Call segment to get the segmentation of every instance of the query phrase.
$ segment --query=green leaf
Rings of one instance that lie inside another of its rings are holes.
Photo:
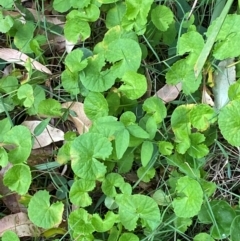
[[[165,31],[168,29],[170,24],[174,21],[174,17],[173,13],[170,8],[167,7],[163,5],[160,5],[156,7],[151,11],[151,19],[153,23],[156,27],[157,29],[161,31]]]
[[[217,186],[214,182],[210,182],[203,179],[198,180],[200,181],[200,184],[203,190],[203,191],[207,197],[209,197],[214,194],[217,188]]]
[[[142,144],[141,149],[141,162],[143,167],[146,167],[151,159],[153,153],[154,147],[152,142],[148,141],[144,141]]]
[[[139,44],[135,41],[131,39],[121,38],[120,38],[110,42],[106,47],[108,48],[105,51],[105,57],[107,61],[113,64],[113,65],[110,70],[115,76],[122,79],[126,72],[131,71],[136,72],[140,66],[142,53]],[[128,75],[130,75],[130,78],[133,78],[133,76],[137,76],[137,79],[139,79],[139,75],[129,74],[123,78],[128,78]],[[140,80],[142,86],[143,84],[143,76],[140,75]],[[143,85],[142,88],[144,87]]]
[[[220,110],[220,113],[218,118],[218,122],[220,130],[223,136],[231,145],[236,146],[240,146],[240,125],[239,121],[240,115],[240,100],[235,100],[230,102]]]
[[[127,129],[132,136],[143,139],[147,139],[149,138],[149,134],[139,126],[136,124],[131,125],[127,126]]]
[[[4,17],[1,11],[0,13],[0,32],[5,33],[6,33],[11,29],[14,24],[14,21],[11,16],[8,15]]]
[[[177,182],[176,191],[179,196],[175,198],[174,199],[172,204],[175,212],[176,216],[185,218],[189,218],[194,216],[197,215],[200,210],[203,200],[203,192],[199,183],[193,179],[187,176],[183,177],[181,177]]]
[[[233,221],[236,216],[235,210],[225,201],[221,200],[213,200],[208,204],[204,204],[201,209],[198,216],[200,222],[207,224],[211,223],[215,223],[214,224],[211,228],[210,233],[213,238],[218,239],[223,239],[230,235],[230,231],[231,225]]]
[[[106,17],[106,21],[105,23],[107,28],[110,29],[118,25],[121,25],[121,22],[124,15],[126,11],[126,6],[123,2],[119,2],[115,4],[115,6],[108,11]]]
[[[71,4],[73,8],[82,8],[86,7],[90,4],[91,0],[80,0],[82,1],[76,0],[70,0]]]
[[[5,241],[20,241],[20,240],[16,233],[12,231],[8,230],[4,232],[2,236],[2,239],[0,240]]]
[[[177,154],[179,153],[174,153],[174,154],[168,157],[166,157],[167,159],[167,163],[172,166],[178,167],[180,171],[188,176],[193,178],[200,177],[200,174],[199,169],[196,168],[194,169],[190,166],[188,162],[185,161],[186,157],[183,155]]]
[[[124,154],[122,158],[117,162],[118,168],[118,173],[126,173],[130,171],[132,167],[134,159],[134,155],[132,150],[130,149],[128,149]]]
[[[92,219],[92,224],[97,232],[106,232],[110,230],[113,226],[115,222],[118,222],[118,215],[110,211],[108,211],[105,216],[105,217],[104,221],[99,215],[100,214],[93,214]]]
[[[81,20],[88,22],[94,22],[99,19],[100,12],[99,8],[94,4],[89,4],[89,5],[85,7],[82,9],[76,10],[72,10],[69,14],[70,17],[78,17],[80,21]],[[80,4],[82,4],[81,1]]]
[[[188,218],[186,218],[176,217],[174,220],[174,225],[176,229],[184,233],[185,232],[186,232],[190,225],[191,227],[192,223],[192,219]]]
[[[199,159],[205,156],[209,153],[209,151],[208,147],[204,144],[201,143],[205,141],[205,138],[203,134],[199,133],[194,133],[190,135],[190,139],[191,143],[190,147],[187,151],[188,154],[193,157]]]
[[[226,37],[227,38],[220,42],[219,42],[214,45],[213,54],[214,57],[219,60],[224,60],[224,59],[237,57],[240,55],[240,51],[238,47],[238,41],[240,37],[240,32],[236,32],[238,33],[233,33]],[[230,46],[231,46],[231,48],[227,47]]]
[[[116,133],[115,141],[115,145],[116,153],[118,159],[121,159],[128,147],[129,143],[130,137],[129,133],[127,129],[123,129],[123,130]]]
[[[138,167],[137,174],[138,178],[142,180],[142,181],[147,183],[151,181],[150,180],[154,177],[156,172],[154,168],[153,167],[149,168],[145,167],[140,167],[139,169]]]
[[[159,190],[155,191],[152,197],[156,202],[158,205],[162,206],[166,206],[170,204],[171,202],[171,200],[169,196],[167,195],[166,194],[162,189],[157,189]]]
[[[71,1],[59,0],[54,0],[53,2],[53,6],[54,10],[55,10],[61,13],[68,11],[71,7]]]
[[[8,155],[6,151],[3,147],[0,147],[0,166],[5,167],[8,163]]]
[[[32,179],[31,172],[29,166],[28,166],[24,164],[17,164],[13,166],[5,173],[3,180],[4,184],[4,185],[8,187],[11,191],[16,191],[18,194],[23,195],[27,193],[31,183]]]
[[[3,118],[5,119],[0,120],[0,142],[3,142],[4,136],[9,130],[10,132],[11,127],[11,123],[8,118]]]
[[[161,123],[166,116],[167,114],[166,108],[161,99],[157,97],[150,97],[145,100],[142,108],[146,113],[154,118],[157,124]]]
[[[98,92],[102,92],[107,90],[112,87],[115,81],[116,77],[109,69],[102,71],[102,67],[103,68],[105,64],[105,60],[103,55],[101,54],[97,54],[99,55],[95,55],[88,58],[88,65],[84,70],[80,72],[80,77],[81,81],[85,88],[92,91]]]
[[[160,141],[158,144],[158,148],[160,153],[163,155],[171,155],[174,147],[172,144],[172,143],[165,141]]]
[[[147,196],[139,194],[128,196],[130,195],[126,195],[122,194],[124,195],[119,195],[116,197],[116,201],[119,206],[119,217],[121,222],[126,229],[130,231],[135,229],[136,228],[138,219],[140,219],[142,224],[141,226],[143,227],[147,227],[152,230],[156,229],[160,224],[161,222],[160,216],[160,212],[156,202],[151,198]]]
[[[78,209],[70,213],[68,220],[68,221],[70,232],[73,232],[73,237],[78,238],[79,238],[79,236],[87,235],[92,233],[96,230],[95,229],[92,223],[92,216],[85,210],[81,208]],[[88,240],[90,239],[86,239],[84,240]]]
[[[123,75],[122,80],[124,83],[124,84],[120,86],[119,91],[120,91],[128,98],[132,100],[140,98],[147,90],[147,82],[145,76],[134,72],[135,71],[128,71]]]
[[[49,123],[51,119],[52,118],[46,118],[46,119],[41,121],[35,128],[33,132],[33,133],[35,136],[39,136],[45,129]]]
[[[43,191],[39,191],[34,194],[29,203],[28,210],[28,215],[30,220],[36,225],[45,229],[49,229],[60,224],[62,220],[62,216],[64,208],[64,207],[63,203],[59,202],[54,203],[50,205],[50,196],[48,192],[44,190]]]
[[[62,114],[61,109],[62,109],[61,105],[57,100],[49,98],[50,99],[43,100],[39,103],[38,110],[38,114],[48,117],[58,117],[62,116]]]
[[[184,93],[188,95],[195,92],[199,87],[201,82],[201,74],[196,80],[194,72],[193,67],[189,65],[185,59],[181,59],[183,60],[179,60],[175,63],[173,65],[168,71],[166,75],[166,80],[167,84],[174,85],[175,85],[181,82],[182,84],[182,88]]]
[[[135,124],[136,120],[136,117],[134,113],[130,111],[127,111],[123,113],[120,117],[120,121],[126,126],[130,125]]]
[[[20,86],[17,92],[17,95],[20,100],[23,100],[23,105],[28,108],[29,107],[31,107],[33,105],[34,101],[33,89],[31,85],[27,84],[25,84]]]
[[[204,45],[204,41],[202,35],[197,32],[193,31],[189,31],[181,36],[178,43],[178,53],[181,55],[183,55],[190,52],[190,53],[194,53],[196,55],[200,53]]]
[[[239,241],[240,239],[240,232],[239,234],[240,226],[240,216],[236,216],[231,224],[230,233],[230,237],[231,241]]]
[[[14,126],[11,130],[6,133],[4,137],[4,143],[15,146],[14,147],[14,149],[13,149],[8,152],[8,156],[9,162],[13,163],[14,164],[25,162],[29,156],[31,152],[32,144],[31,138],[31,134],[28,128],[24,126]]]
[[[81,20],[81,19],[77,14],[75,11],[72,15],[71,12],[65,17],[67,18],[66,23],[64,27],[64,35],[68,41],[74,44],[76,44],[80,38],[81,41],[83,41],[90,37],[91,30],[88,22]]]
[[[18,81],[16,77],[14,76],[9,76],[2,78],[0,81],[0,91],[4,93],[8,94],[14,91],[18,88]]]
[[[102,178],[106,172],[106,168],[103,163],[97,160],[100,159],[105,160],[111,154],[112,150],[112,146],[110,141],[105,137],[100,134],[94,133],[86,133],[76,138],[72,143],[70,151],[70,154],[72,162],[71,163],[72,169],[77,176],[90,180],[94,180]]]
[[[46,99],[45,92],[44,90],[41,86],[37,85],[34,88],[33,86],[33,91],[34,101],[33,105],[29,108],[27,109],[27,113],[30,115],[36,115],[38,112],[38,108],[39,104],[41,101]]]
[[[69,53],[65,59],[65,64],[70,71],[73,72],[77,72],[83,70],[87,65],[88,64],[86,58],[85,60],[81,60],[83,59],[83,54],[82,50],[78,49],[76,49]]]
[[[103,180],[102,185],[102,190],[105,195],[109,197],[116,197],[117,193],[118,195],[116,188],[120,188],[118,189],[123,193],[131,195],[132,189],[129,183],[125,183],[125,182],[122,176],[116,173],[111,173],[106,176],[107,177]]]
[[[147,22],[147,17],[150,9],[153,2],[153,0],[127,0],[126,3],[126,8],[127,10],[123,19],[122,24],[123,28],[127,30],[128,31],[132,29],[134,29],[136,33],[140,35],[144,34],[146,26],[145,28],[145,26]]]
[[[33,23],[34,22],[27,21],[24,25],[19,28],[18,29],[14,37],[14,43],[19,50],[24,53],[31,53],[33,52],[30,46],[30,42],[33,38],[33,34],[34,34],[35,27]]]
[[[88,192],[93,190],[95,187],[95,181],[90,180],[80,179],[81,180],[74,181],[73,185],[71,187],[69,194],[70,201],[75,205],[76,205],[80,207],[84,207],[88,206],[92,204],[92,200],[88,193]]]
[[[233,84],[229,86],[228,93],[229,99],[232,100],[240,99],[240,82],[239,80]]]
[[[139,240],[138,236],[134,235],[136,234],[130,233],[123,233],[119,239],[119,241],[139,241]]]
[[[11,8],[14,3],[14,0],[0,0],[0,5],[4,8]]]
[[[205,233],[200,233],[196,235],[193,239],[193,241],[214,241],[214,240],[209,234]],[[232,241],[234,241],[233,239]]]
[[[208,105],[204,104],[201,104],[197,105],[191,110],[190,115],[190,119],[192,126],[200,131],[204,131],[208,129],[210,125],[216,121],[216,115],[213,109],[213,108]]]
[[[69,93],[73,95],[76,95],[80,93],[80,83],[79,76],[77,72],[71,72],[67,69],[61,73],[61,77],[63,88]]]
[[[90,92],[85,99],[84,104],[84,111],[89,119],[94,120],[98,119],[99,117],[103,117],[108,115],[108,111],[109,111],[107,102],[103,95],[100,93],[94,92]]]

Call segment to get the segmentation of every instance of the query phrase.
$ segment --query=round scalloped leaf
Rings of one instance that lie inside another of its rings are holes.
[[[95,55],[88,58],[88,64],[86,68],[82,71],[80,73],[80,79],[85,88],[91,91],[100,92],[106,91],[107,90],[112,87],[115,81],[116,77],[109,69],[102,71],[102,67],[103,68],[105,64],[105,60],[103,55],[101,54],[97,54],[99,55]]]
[[[54,0],[53,2],[53,6],[54,10],[55,10],[61,13],[68,11],[71,7],[71,3],[70,1],[60,0]]]
[[[125,83],[120,86],[119,91],[120,91],[128,98],[132,100],[134,100],[140,98],[147,90],[147,82],[145,76],[137,73],[133,71],[128,71],[123,75],[122,80]]]
[[[118,215],[110,211],[109,210],[105,216],[105,219],[103,219],[98,215],[100,214],[93,214],[92,219],[92,224],[97,232],[106,232],[110,230],[113,226],[115,222],[118,222]]]
[[[63,203],[59,202],[54,203],[50,206],[50,197],[49,193],[45,190],[41,190],[34,194],[29,203],[28,210],[28,215],[30,220],[36,225],[45,229],[49,229],[60,224],[62,220],[62,216],[64,208],[64,207]]]
[[[69,53],[65,59],[65,64],[70,71],[73,72],[77,72],[83,70],[87,65],[88,64],[86,59],[84,60],[82,60],[83,56],[83,52],[79,49],[76,49]]]
[[[105,195],[109,197],[114,197],[117,195],[117,191],[116,188],[120,188],[119,189],[122,193],[126,193],[130,195],[132,191],[130,184],[126,183],[125,182],[122,176],[116,173],[111,173],[106,176],[107,177],[103,180],[102,185],[102,190]]]
[[[130,233],[123,233],[119,239],[119,241],[139,241],[139,240],[138,236],[134,235],[136,234]]]
[[[105,160],[108,156],[109,157],[112,152],[112,146],[110,141],[105,137],[100,134],[96,133],[86,133],[78,137],[72,142],[70,152],[72,163],[71,162],[72,169],[77,176],[83,178],[90,180],[102,179],[106,172],[106,166],[97,159]]]
[[[178,197],[174,198],[173,203],[172,203],[176,216],[184,218],[189,218],[194,216],[197,215],[201,208],[201,207],[203,200],[203,192],[201,187],[199,183],[195,180],[187,176],[178,179],[176,187],[176,190]]]
[[[239,44],[240,32],[235,32],[237,33],[233,33],[226,37],[227,38],[220,42],[219,42],[214,45],[213,54],[214,57],[219,60],[224,60],[224,59],[236,57],[240,55],[240,54]],[[231,46],[231,48],[228,47]]]
[[[79,76],[77,72],[71,72],[67,69],[61,73],[61,77],[63,88],[69,93],[73,95],[76,95],[80,93],[80,91]]]
[[[73,8],[83,8],[88,6],[91,2],[91,0],[80,0],[82,1],[76,0],[72,0],[70,1]]]
[[[167,111],[165,106],[163,102],[160,98],[156,97],[152,96],[154,97],[147,98],[144,102],[143,107],[142,107],[145,112],[154,118],[157,124],[161,123],[166,116],[167,115]]]
[[[164,141],[160,141],[158,144],[158,148],[160,153],[163,155],[167,155],[167,156],[172,154],[172,152],[174,148],[174,147],[171,142]]]
[[[196,235],[193,239],[193,241],[214,241],[214,240],[209,234],[205,233],[200,233]],[[239,239],[235,239],[237,240],[231,240],[234,241],[239,241]],[[240,236],[239,237],[240,239]]]
[[[170,24],[174,21],[174,17],[173,13],[170,8],[167,7],[163,5],[159,5],[153,9],[151,13],[151,19],[153,23],[156,27],[157,29],[161,31],[165,31],[168,29]]]
[[[233,100],[240,99],[240,82],[238,79],[238,81],[229,86],[228,92],[228,96],[230,100]]]
[[[203,134],[199,133],[192,133],[190,136],[190,140],[191,144],[188,150],[187,151],[188,154],[193,157],[199,159],[205,156],[209,153],[209,151],[208,147],[204,144],[203,143],[205,140],[205,136]]]
[[[71,14],[70,17],[68,14],[66,23],[64,27],[64,35],[68,41],[74,44],[76,44],[80,38],[82,42],[83,41],[90,37],[91,31],[91,29],[88,22],[84,21],[82,21],[81,17],[80,17],[75,14],[76,15]]]
[[[108,114],[109,109],[108,108],[108,104],[106,100],[102,94],[97,92],[90,92],[85,99],[84,104],[84,111],[89,119],[91,120],[95,120],[101,117],[107,116]]]
[[[3,147],[0,147],[0,166],[5,167],[8,163],[8,155],[6,151]]]
[[[57,100],[53,99],[49,99],[51,98],[44,100],[43,100],[39,103],[38,110],[38,114],[43,115],[41,116],[52,117],[60,117],[62,116],[62,112],[61,111],[62,107],[60,103]]]
[[[84,207],[88,206],[92,204],[92,200],[88,193],[88,192],[93,190],[95,187],[95,181],[89,180],[81,179],[76,181],[75,181],[71,187],[69,194],[70,201],[75,205],[82,207]]]
[[[192,66],[188,65],[186,59],[182,59],[173,64],[166,74],[166,80],[167,84],[174,85],[175,85],[181,82],[182,84],[182,88],[184,93],[188,95],[195,92],[199,87],[200,85],[202,76],[200,75],[197,80],[195,77],[195,74]]]
[[[193,106],[195,107],[191,110],[190,115],[190,120],[193,127],[198,129],[200,131],[204,131],[208,129],[210,125],[216,121],[215,113],[213,109],[213,108],[208,105],[204,104],[200,104],[200,105]]]
[[[5,134],[4,139],[4,143],[9,144],[14,146],[14,149],[13,149],[8,152],[8,156],[9,162],[13,163],[13,164],[25,162],[29,156],[31,152],[32,146],[32,141],[31,134],[28,128],[24,126],[14,126],[10,131]]]
[[[3,181],[5,186],[7,186],[10,190],[15,191],[19,194],[22,195],[27,193],[32,180],[31,173],[29,166],[28,166],[24,164],[17,164],[13,166],[12,166],[4,175]]]
[[[137,71],[140,66],[142,54],[141,48],[137,42],[131,39],[123,38],[119,38],[121,39],[116,39],[108,44],[106,47],[107,47],[105,54],[105,57],[108,62],[113,63],[113,65],[111,68],[111,72],[113,72],[118,78],[122,78],[127,71]]]
[[[240,239],[240,231],[239,233],[240,227],[240,216],[236,216],[233,221],[231,225],[230,232],[231,241],[239,241]]]
[[[181,56],[182,55],[189,52],[198,54],[202,49],[204,45],[204,41],[202,35],[197,32],[193,31],[189,31],[181,36],[178,43],[178,52]]]
[[[95,230],[94,226],[93,226],[91,221],[92,217],[87,211],[81,208],[78,209],[70,213],[68,220],[69,227],[71,232],[73,232],[73,237],[77,238],[78,241],[79,236],[87,235],[93,233]],[[88,240],[94,240],[92,239],[85,239]]]
[[[240,100],[235,100],[230,102],[220,110],[220,113],[218,118],[218,122],[220,130],[223,136],[231,145],[236,146],[240,146],[240,121],[239,123],[240,115]]]
[[[2,236],[2,239],[0,240],[5,241],[20,241],[20,240],[16,233],[10,230],[7,230],[6,232],[5,230]]]
[[[25,84],[20,86],[17,92],[17,97],[21,100],[23,100],[23,105],[28,108],[29,107],[31,107],[33,105],[34,101],[33,89],[31,85],[27,84]]]
[[[155,168],[151,167],[152,168],[143,167],[143,166],[139,168],[138,167],[137,174],[138,178],[144,182],[148,183],[155,175],[156,171]]]
[[[141,226],[150,228],[152,230],[156,229],[160,224],[161,223],[160,218],[160,212],[157,203],[151,198],[147,196],[139,194],[133,195],[132,196],[119,194],[116,198],[116,201],[119,206],[119,217],[121,222],[126,229],[130,231],[135,229],[136,228],[138,219],[140,219],[142,224]]]

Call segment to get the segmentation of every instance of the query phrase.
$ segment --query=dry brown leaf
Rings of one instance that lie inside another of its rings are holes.
[[[25,54],[17,50],[8,48],[1,48],[0,51],[0,58],[10,63],[16,63],[20,65],[24,66],[27,60],[30,59],[30,60],[32,64],[32,68],[33,68],[42,72],[44,72],[50,75],[52,74],[50,70],[46,67],[37,61],[31,58]]]
[[[62,104],[62,108],[66,108],[71,110],[75,112],[77,116],[77,117],[68,116],[70,117],[68,119],[74,123],[77,129],[79,134],[81,134],[87,132],[92,123],[91,120],[89,120],[84,111],[83,103],[77,102],[67,102]]]
[[[20,203],[19,204],[20,197],[18,194],[14,193],[3,184],[3,177],[6,171],[12,167],[12,164],[8,164],[7,166],[1,169],[0,174],[0,195],[3,195],[2,200],[8,209],[13,213],[23,212],[27,212],[27,210],[25,206]],[[1,224],[0,226],[1,228]]]
[[[174,100],[178,97],[179,93],[180,92],[182,88],[182,84],[180,83],[176,84],[178,85],[171,85],[165,84],[162,88],[157,91],[155,95],[160,98],[166,103],[167,103]]]
[[[53,142],[62,141],[64,140],[64,132],[61,130],[47,125],[47,126],[44,130],[40,135],[35,137],[34,142],[33,148],[31,149],[35,149],[47,146]],[[21,124],[27,127],[31,132],[33,135],[34,130],[36,127],[41,121],[25,121]]]
[[[22,212],[20,212],[18,213],[6,216],[4,218],[0,219],[0,236],[2,236],[2,235],[5,231],[10,230],[14,232],[19,236],[17,237],[36,237],[40,236],[40,231],[28,218],[27,214]]]
[[[207,88],[203,88],[202,95],[202,103],[207,104],[211,106],[214,106],[214,103],[211,97],[208,93],[206,89]]]

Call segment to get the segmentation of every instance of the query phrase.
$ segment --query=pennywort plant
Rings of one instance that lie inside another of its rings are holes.
[[[0,79],[1,104],[0,112],[7,115],[0,122],[0,164],[4,169],[3,184],[22,197],[28,196],[29,200],[25,203],[30,221],[46,235],[48,230],[62,235],[61,241],[70,236],[70,240],[106,240],[110,241],[139,240],[168,240],[176,234],[181,240],[221,240],[229,237],[234,241],[239,239],[235,232],[239,227],[239,205],[232,206],[225,200],[218,200],[213,197],[218,188],[214,182],[209,180],[205,166],[216,144],[220,139],[234,147],[240,146],[239,111],[240,107],[239,94],[239,80],[230,86],[228,93],[229,102],[221,108],[215,108],[205,103],[201,103],[200,96],[202,89],[210,87],[212,72],[220,61],[230,58],[238,58],[240,54],[238,46],[240,17],[237,13],[230,13],[224,16],[220,15],[209,25],[202,25],[196,14],[190,14],[191,7],[189,1],[119,0],[96,0],[70,1],[54,0],[51,7],[64,19],[64,26],[55,25],[47,19],[37,19],[31,11],[21,5],[20,1],[1,1],[0,30],[7,38],[9,47],[29,56],[20,66],[17,62],[11,71]],[[59,193],[50,192],[44,188],[32,189],[33,174],[36,170],[27,163],[32,147],[32,136],[28,129],[12,120],[11,114],[19,110],[24,110],[27,116],[35,116],[53,118],[63,121],[66,113],[61,104],[65,100],[63,95],[50,94],[43,82],[52,75],[33,64],[33,58],[43,65],[50,65],[49,52],[43,47],[49,42],[50,34],[64,37],[68,45],[73,45],[74,49],[65,53],[60,60],[62,66],[59,83],[55,90],[60,90],[68,95],[67,99],[74,101],[83,100],[85,113],[92,122],[89,131],[79,135],[69,131],[65,136],[65,141],[56,154],[55,160],[58,166],[67,166],[71,173],[68,178],[62,178],[60,191],[66,193],[60,198]],[[173,86],[182,83],[182,96],[174,102],[166,104],[154,94],[154,85],[159,86],[166,83]],[[208,41],[218,29],[218,20],[225,18],[220,28],[201,73],[197,76],[195,70],[196,64]],[[194,223],[200,223],[204,228],[200,228],[189,238],[191,228]],[[140,184],[154,183],[141,191]],[[14,9],[18,11],[19,15],[6,14]],[[44,1],[38,1],[39,7],[44,8]],[[156,76],[160,82],[155,82],[150,76]],[[210,2],[203,1],[209,9]],[[231,5],[232,1],[227,1],[226,6]],[[129,179],[129,175],[133,175],[135,180]],[[65,231],[60,231],[59,225]]]

